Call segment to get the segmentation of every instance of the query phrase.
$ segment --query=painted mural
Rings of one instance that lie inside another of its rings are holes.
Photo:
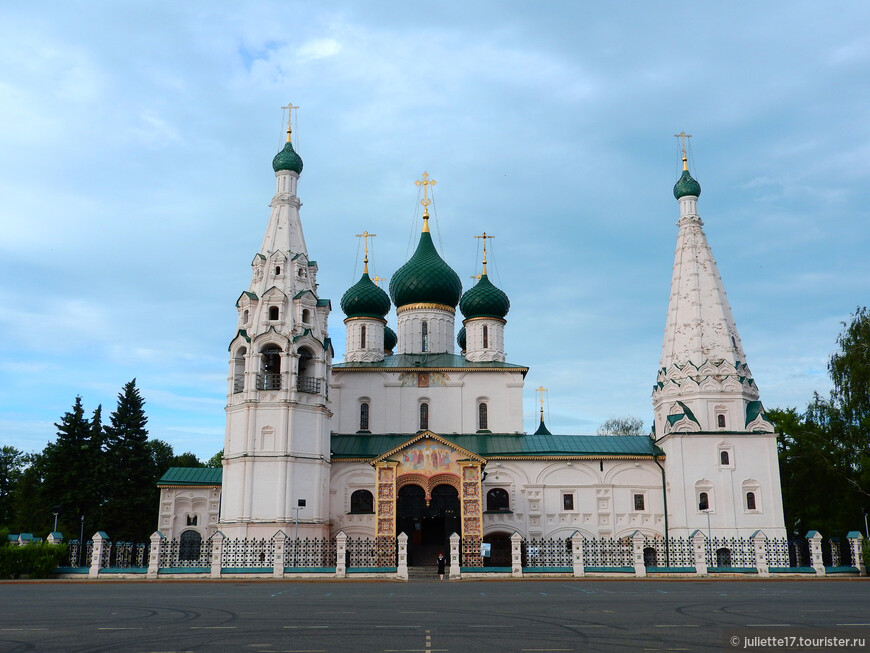
[[[459,473],[459,467],[456,462],[457,452],[439,443],[431,441],[422,441],[405,450],[400,453],[399,474],[408,473],[417,473],[427,476],[442,473]]]

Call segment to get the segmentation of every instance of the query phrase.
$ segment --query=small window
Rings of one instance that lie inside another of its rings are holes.
[[[428,430],[429,426],[429,407],[428,403],[421,403],[419,412],[420,416],[420,430]]]
[[[488,336],[488,326],[484,325],[482,328],[483,344],[483,348],[485,349],[489,347]]]
[[[370,514],[374,512],[373,494],[367,490],[357,490],[352,493],[350,501],[350,514]]]
[[[187,519],[186,519],[188,527],[189,526],[193,526],[197,525],[197,516],[195,515],[187,515]]]
[[[367,326],[363,325],[360,328],[360,343],[361,341],[360,347],[365,349],[366,345],[366,327]]]
[[[479,403],[479,430],[488,430],[488,409],[486,403]]]
[[[746,492],[746,504],[747,510],[756,510],[756,498],[754,492]]]
[[[243,313],[243,324],[247,324],[249,319],[249,311],[246,309]]]
[[[719,414],[717,415],[717,419],[718,427],[721,428],[725,428],[726,426],[726,419],[724,414]]]
[[[495,488],[488,491],[486,497],[486,511],[509,511],[509,494],[505,489],[499,488]]]
[[[641,511],[645,510],[645,498],[643,494],[634,494],[634,507],[635,511]]]
[[[422,323],[422,351],[427,353],[428,349],[429,341],[428,326],[428,322],[424,321]]]
[[[709,509],[709,500],[707,492],[701,492],[699,495],[699,501],[698,503],[700,511],[704,511]]]
[[[731,463],[730,462],[729,452],[724,450],[720,452],[720,464],[723,466],[727,466]]]
[[[563,494],[563,509],[566,511],[570,511],[574,510],[574,494]]]
[[[305,325],[306,324],[310,323],[310,312],[307,308],[302,311],[302,321]]]
[[[278,320],[279,318],[279,308],[276,306],[271,306],[273,307],[269,307],[269,320]]]
[[[369,430],[369,405],[366,401],[360,404],[360,418],[359,422],[360,424],[359,428],[361,431],[365,431]]]
[[[280,266],[276,266],[275,269],[275,275],[278,276],[281,274],[281,268]]]

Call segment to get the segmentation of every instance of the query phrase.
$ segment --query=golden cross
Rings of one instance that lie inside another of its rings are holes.
[[[380,286],[380,282],[385,281],[387,280],[376,275],[372,280],[376,285]]]
[[[424,171],[422,175],[422,180],[415,181],[415,185],[423,187],[424,193],[424,199],[420,201],[424,208],[423,218],[425,220],[429,219],[428,208],[432,201],[428,199],[428,187],[436,185],[438,183],[433,179],[429,179],[429,173]]]
[[[543,393],[549,391],[541,386],[535,390],[536,393],[540,393],[540,405],[541,421],[543,421],[543,406],[544,402],[543,397]]]
[[[280,108],[288,111],[288,117],[287,136],[286,141],[289,142],[291,141],[292,126],[291,127],[292,115],[292,109],[298,109],[299,107],[292,104],[293,103],[288,103],[288,105]]]
[[[486,256],[486,240],[495,238],[493,235],[488,235],[485,231],[481,236],[474,235],[475,238],[483,239],[483,264],[482,275],[487,275],[486,268],[487,261]]]
[[[473,279],[477,280],[479,281],[481,277],[481,274],[476,274],[478,275],[471,275],[470,278]]]
[[[362,234],[356,234],[356,237],[360,237],[364,238],[364,274],[368,274],[368,270],[367,266],[368,262],[368,239],[371,238],[376,237],[376,234],[370,234],[367,230]]]
[[[681,139],[681,144],[683,167],[684,171],[688,170],[687,166],[686,143],[686,139],[692,137],[692,135],[689,135],[682,131],[680,133],[673,136]]]

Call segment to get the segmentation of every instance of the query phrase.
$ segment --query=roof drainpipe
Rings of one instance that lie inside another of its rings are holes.
[[[670,568],[669,557],[669,542],[668,517],[665,470],[659,462],[656,453],[653,456],[654,461],[661,471],[664,512],[664,529],[666,562],[666,566]]]

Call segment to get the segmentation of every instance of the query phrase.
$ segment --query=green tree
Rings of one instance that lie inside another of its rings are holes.
[[[205,464],[206,467],[215,468],[222,468],[223,449],[222,449],[211,457]]]
[[[27,461],[26,454],[11,446],[3,446],[0,450],[0,527],[9,527],[12,523],[14,516],[14,501],[15,491],[20,480]]]
[[[622,417],[615,417],[605,420],[597,430],[596,435],[643,435],[643,419],[632,416],[624,416]]]

